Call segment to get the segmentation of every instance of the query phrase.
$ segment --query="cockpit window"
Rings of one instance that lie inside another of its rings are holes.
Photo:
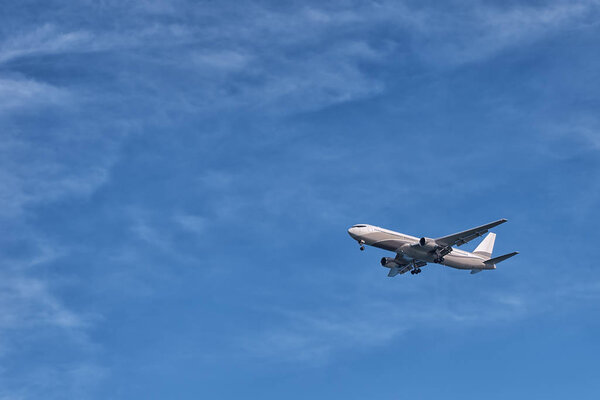
[[[359,228],[366,227],[366,225],[356,225],[352,227],[356,228]]]

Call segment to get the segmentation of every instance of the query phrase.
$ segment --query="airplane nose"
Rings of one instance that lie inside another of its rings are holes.
[[[355,236],[356,228],[352,227],[351,226],[348,230],[349,235],[354,238],[355,238]]]

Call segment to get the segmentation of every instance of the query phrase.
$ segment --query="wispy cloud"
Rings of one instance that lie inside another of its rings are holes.
[[[12,400],[19,399],[33,399],[41,396],[50,399],[72,398],[85,399],[94,398],[93,394],[107,375],[107,370],[90,362],[82,362],[44,367],[40,366],[31,368],[24,373],[21,379],[14,379],[3,377],[3,386],[0,390],[0,399]]]
[[[0,321],[0,329],[4,330],[9,329],[31,328],[36,325],[45,326],[54,326],[67,329],[77,329],[83,327],[83,322],[81,318],[63,306],[49,291],[46,284],[37,279],[29,279],[21,277],[11,277],[4,275],[2,281],[2,294],[0,298],[0,307],[2,314]]]
[[[581,116],[567,119],[559,122],[553,121],[553,125],[545,125],[542,127],[545,138],[550,139],[550,143],[554,145],[556,139],[564,140],[576,144],[583,144],[586,149],[600,150],[600,120],[597,116],[588,114]],[[561,156],[559,152],[555,150],[554,152],[557,156]],[[560,146],[560,147],[564,153],[564,147]],[[553,149],[547,149],[551,151]]]
[[[280,11],[251,3],[241,3],[238,7],[215,10],[183,3],[180,8],[188,8],[191,16],[207,18],[208,23],[200,25],[181,19],[176,23],[169,19],[141,27],[141,18],[138,13],[118,29],[63,30],[50,23],[17,34],[0,44],[0,62],[53,54],[118,51],[128,48],[131,56],[148,63],[175,69],[189,78],[194,85],[181,89],[197,98],[178,105],[191,111],[215,112],[246,107],[265,113],[292,113],[319,109],[332,105],[376,95],[386,90],[386,81],[368,72],[374,67],[386,64],[400,65],[407,56],[425,59],[432,68],[449,67],[489,58],[506,49],[528,44],[545,36],[576,25],[586,26],[598,9],[596,1],[563,2],[557,1],[535,6],[523,5],[494,6],[477,2],[462,6],[447,5],[443,10],[406,3],[366,2],[340,2],[336,7],[308,5]],[[152,2],[152,13],[171,15],[173,7],[161,2]],[[383,40],[375,42],[367,39],[370,32],[388,30]],[[131,74],[130,79],[144,85],[151,77]],[[231,24],[231,18],[240,19],[243,23]],[[460,12],[460,20],[453,17],[455,12]]]
[[[399,88],[393,76],[416,71],[451,70],[490,59],[567,30],[588,28],[598,14],[598,1],[552,1],[533,5],[474,2],[429,6],[417,2],[363,1],[276,6],[244,1],[232,5],[150,0],[142,2],[69,4],[38,17],[25,16],[16,29],[6,29],[0,47],[0,223],[27,232],[12,254],[2,251],[0,281],[0,358],[21,357],[24,348],[12,345],[24,337],[33,347],[63,347],[74,352],[61,365],[2,375],[16,379],[10,392],[0,390],[0,397],[38,397],[47,390],[79,399],[110,373],[95,360],[93,332],[102,319],[85,311],[98,305],[79,302],[96,290],[101,302],[114,293],[124,293],[141,301],[155,295],[157,283],[180,279],[182,266],[205,273],[215,264],[221,275],[257,272],[259,261],[231,246],[260,248],[260,235],[268,233],[272,241],[265,253],[298,240],[285,257],[333,225],[340,225],[361,209],[423,206],[420,194],[447,199],[493,189],[497,182],[482,174],[462,182],[438,178],[441,167],[460,175],[466,162],[481,166],[485,154],[439,155],[428,141],[406,132],[413,158],[405,163],[396,142],[369,147],[367,140],[351,148],[339,132],[331,142],[320,140],[330,132],[310,131],[307,141],[295,139],[290,116],[373,97]],[[452,290],[436,295],[439,285],[399,291],[365,285],[363,277],[334,277],[322,282],[329,288],[360,285],[365,291],[331,298],[309,284],[303,288],[323,300],[318,306],[269,308],[286,295],[276,292],[258,312],[268,317],[261,329],[245,331],[243,339],[232,338],[247,356],[276,361],[319,363],[331,361],[339,352],[367,350],[410,338],[411,331],[427,328],[475,327],[512,321],[549,312],[546,303],[572,304],[598,298],[598,284],[566,284],[559,290],[531,294],[517,285],[502,292],[471,287],[468,296]],[[583,118],[566,129],[597,150],[597,120]],[[363,165],[380,170],[400,169],[404,177],[386,187],[360,184],[373,176]],[[236,259],[233,268],[210,262],[211,257],[226,261],[229,253]],[[236,134],[222,133],[208,122],[217,119]],[[75,274],[84,289],[59,281]],[[153,167],[173,181],[170,185],[155,179]],[[260,120],[247,132],[239,119]],[[216,246],[203,254],[198,249],[204,240]],[[35,384],[34,390],[15,390],[22,382]],[[318,225],[320,229],[289,228],[302,223]],[[101,279],[95,279],[94,264],[101,264]],[[590,196],[590,202],[576,202],[591,208],[598,198]],[[151,157],[156,153],[169,154],[158,162]],[[168,147],[181,141],[187,150]],[[426,299],[416,298],[421,293],[434,293]],[[218,147],[203,139],[212,135]],[[56,243],[42,234],[50,231]],[[83,264],[74,273],[74,262]],[[62,265],[61,259],[77,260]],[[174,188],[178,195],[164,194]],[[170,169],[182,160],[183,167]]]
[[[245,335],[239,342],[249,356],[270,359],[277,362],[285,361],[315,363],[322,363],[327,361],[338,352],[355,348],[365,348],[387,344],[389,341],[413,327],[407,318],[398,318],[398,312],[390,309],[384,302],[361,305],[361,310],[351,308],[344,310],[340,308],[323,310],[319,313],[312,313],[279,310],[278,314],[282,317],[282,325],[278,327],[266,327],[264,331],[256,334]]]
[[[5,63],[11,60],[34,55],[36,56],[59,53],[89,47],[93,42],[93,37],[89,32],[81,31],[73,31],[61,32],[54,24],[43,24],[45,25],[35,27],[30,31],[15,34],[8,40],[3,41],[0,45],[0,63]]]
[[[431,59],[458,65],[466,63],[480,61],[493,56],[504,50],[530,44],[549,35],[555,34],[565,29],[585,28],[593,21],[599,10],[597,0],[589,1],[557,1],[536,5],[507,5],[495,6],[482,3],[470,4],[460,19],[449,17],[439,14],[432,19],[432,31],[425,35],[437,35],[445,32],[452,32],[452,40],[440,42],[438,37],[435,45],[438,49],[437,53],[426,55]]]
[[[24,107],[31,108],[41,105],[64,105],[70,98],[68,92],[52,85],[30,79],[16,77],[11,79],[7,77],[0,77],[0,113],[5,113],[21,109]]]
[[[158,23],[140,29],[134,23],[113,31],[65,31],[50,23],[17,34],[0,44],[0,62],[6,63],[28,57],[42,57],[48,55],[118,51],[125,48],[136,49],[134,55],[152,63],[165,64],[195,78],[199,85],[200,99],[192,106],[203,111],[215,111],[219,109],[243,106],[261,107],[263,111],[310,110],[379,93],[383,83],[370,77],[362,63],[381,63],[391,47],[375,47],[356,36],[345,38],[330,34],[339,28],[348,29],[359,14],[349,10],[330,15],[323,11],[310,8],[302,9],[293,15],[247,4],[232,12],[247,21],[243,24],[229,25],[229,13],[212,15],[212,23],[202,26],[192,23]],[[316,51],[312,48],[318,41],[320,49]],[[198,7],[194,11],[201,14],[204,8]],[[172,58],[174,48],[178,50],[176,58]]]
[[[41,144],[37,145],[9,134],[5,131],[2,135],[4,140],[0,146],[0,154],[2,154],[0,178],[2,189],[0,189],[0,217],[7,218],[15,218],[19,216],[25,206],[56,200],[68,196],[88,196],[108,179],[108,167],[113,156],[107,155],[106,160],[103,156],[98,159],[99,164],[77,167],[78,162],[75,158],[70,160],[61,156],[66,149],[48,147]],[[61,145],[62,138],[58,138],[57,145]]]
[[[330,362],[341,353],[361,351],[375,347],[380,347],[410,339],[412,335],[417,335],[420,330],[470,330],[477,327],[488,327],[494,324],[505,324],[550,313],[563,313],[580,306],[581,302],[600,297],[600,287],[597,281],[588,284],[564,283],[557,285],[547,282],[541,291],[515,287],[511,290],[491,290],[468,285],[467,294],[456,292],[441,294],[435,289],[436,283],[428,284],[428,298],[414,299],[412,292],[424,293],[414,288],[407,288],[399,299],[397,293],[389,297],[388,290],[377,290],[380,299],[375,300],[362,296],[345,296],[340,299],[329,298],[320,302],[323,306],[310,311],[292,308],[263,310],[272,322],[262,329],[240,339],[235,339],[249,357],[255,357],[277,363],[284,362],[318,364]]]
[[[196,215],[184,214],[179,214],[174,217],[175,222],[177,223],[186,230],[196,234],[200,234],[205,232],[207,227],[207,219],[204,217]]]
[[[69,253],[70,247],[57,244],[32,228],[14,222],[9,226],[3,221],[4,225],[14,228],[2,240],[3,252],[0,256],[0,361],[12,367],[0,369],[0,374],[3,384],[0,390],[0,398],[34,398],[45,392],[50,398],[61,393],[79,393],[80,397],[85,398],[105,375],[105,369],[95,360],[97,345],[89,335],[90,331],[103,317],[96,311],[74,306],[60,294],[61,289],[67,288],[72,284],[66,276],[56,276],[53,272],[56,267],[60,267]],[[44,357],[38,359],[38,355],[56,352],[64,353],[64,358],[59,356],[50,365]],[[15,245],[18,249],[26,245],[27,251],[13,252]],[[28,368],[21,370],[24,361],[29,362]]]

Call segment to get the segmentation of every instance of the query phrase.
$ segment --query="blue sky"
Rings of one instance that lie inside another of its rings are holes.
[[[596,1],[350,1],[324,2],[54,1],[2,2],[0,42],[0,399],[208,398],[315,399],[562,398],[596,399],[599,392],[600,277],[597,249],[600,196],[600,3]],[[494,271],[475,275],[434,265],[425,267],[421,275],[388,279],[378,260],[386,253],[373,248],[361,253],[345,231],[354,223],[371,223],[418,236],[440,236],[500,218],[510,219],[497,232],[495,255],[517,250],[522,253]]]

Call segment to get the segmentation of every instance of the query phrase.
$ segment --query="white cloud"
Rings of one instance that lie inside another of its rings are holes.
[[[56,26],[51,24],[45,24],[28,31],[14,35],[0,44],[0,63],[4,63],[21,57],[25,57],[31,55],[51,54],[80,49],[89,46],[93,43],[93,37],[89,32],[79,31],[62,32],[58,30]]]
[[[174,217],[175,222],[179,224],[184,229],[196,234],[200,234],[204,233],[206,229],[209,222],[205,217],[195,215],[185,214],[179,214]]]
[[[278,312],[283,318],[283,326],[267,328],[256,335],[246,335],[240,342],[247,354],[251,356],[282,361],[318,363],[326,362],[334,353],[341,351],[387,344],[392,339],[413,327],[399,319],[396,310],[390,310],[385,303],[381,302],[361,306],[358,311],[354,306],[347,309],[340,308],[324,310],[318,313],[296,312],[282,311]]]
[[[544,37],[561,31],[566,28],[570,29],[586,27],[591,14],[597,10],[598,1],[556,1],[537,6],[523,5],[498,7],[479,5],[474,7],[459,19],[454,18],[441,21],[443,30],[447,30],[454,39],[440,45],[442,51],[433,57],[437,60],[441,58],[454,64],[460,64],[483,60],[507,49],[529,44]]]
[[[578,139],[582,139],[588,147],[590,147],[596,150],[600,150],[600,120],[597,115],[593,116],[589,115],[585,117],[581,117],[569,123],[555,124],[551,127],[547,128],[556,135],[563,136],[566,140]]]
[[[565,2],[561,0],[539,5],[515,5],[493,6],[479,1],[457,6],[430,7],[394,2],[341,2],[334,6],[300,6],[278,11],[254,4],[243,3],[234,8],[216,9],[187,5],[191,20],[174,24],[171,20],[138,27],[140,15],[115,30],[63,31],[55,25],[47,24],[32,30],[17,33],[0,44],[0,63],[25,57],[74,52],[116,51],[129,48],[128,53],[142,62],[160,65],[173,70],[178,70],[194,84],[170,92],[181,108],[193,112],[218,112],[246,107],[265,113],[292,113],[318,109],[332,105],[376,95],[386,90],[386,81],[370,73],[372,66],[397,65],[405,55],[419,57],[435,68],[453,68],[461,64],[484,60],[508,49],[528,44],[566,28],[585,27],[598,8],[598,1]],[[154,12],[172,14],[174,8],[165,2],[153,1],[148,3]],[[135,73],[129,79],[148,86],[153,78]],[[388,29],[376,44],[369,41],[372,32]],[[207,19],[207,24],[197,24],[195,18]],[[30,92],[50,88],[29,87]]]
[[[68,330],[81,328],[84,324],[81,318],[63,306],[49,291],[47,285],[37,279],[2,275],[0,294],[0,330],[30,328],[37,325],[42,326],[54,326]]]
[[[42,105],[63,105],[70,100],[70,96],[67,91],[45,83],[36,81],[31,79],[0,77],[0,114],[17,110],[26,107],[30,109]]]
[[[51,148],[51,139],[45,145],[28,142],[14,138],[4,132],[4,141],[0,146],[0,205],[0,217],[13,219],[19,217],[23,211],[24,207],[57,200],[69,196],[88,196],[108,180],[108,169],[112,155],[107,155],[106,160],[97,160],[97,165],[78,166],[76,161],[70,163],[67,157],[61,159],[61,155],[67,150],[60,148]]]
[[[355,285],[362,285],[361,293],[337,297],[323,298],[320,307],[309,311],[291,308],[282,308],[262,310],[272,322],[259,331],[235,339],[249,357],[261,358],[273,362],[298,362],[312,364],[323,364],[341,353],[366,351],[374,347],[380,347],[410,339],[410,334],[417,334],[422,329],[435,329],[441,332],[450,329],[470,330],[479,327],[488,327],[495,324],[505,324],[542,314],[567,312],[574,307],[580,307],[581,303],[600,298],[600,283],[593,281],[585,284],[547,281],[543,287],[536,289],[520,285],[511,289],[491,291],[485,287],[476,288],[483,283],[467,276],[472,281],[463,283],[460,292],[445,289],[440,292],[439,285],[449,286],[449,282],[435,282],[436,278],[418,287],[402,285],[404,282],[393,282],[403,289],[400,298],[397,290],[390,291],[390,285],[369,286],[362,275],[358,277],[338,277],[338,287],[346,287],[347,282],[361,281]],[[378,293],[379,298],[375,301],[367,293]],[[401,276],[395,280],[410,279],[410,276]],[[428,293],[426,298],[421,297],[423,292]]]
[[[349,303],[337,304],[333,303],[316,311],[275,311],[275,317],[279,316],[280,325],[268,327],[262,332],[248,336],[242,340],[242,344],[248,355],[278,361],[317,363],[327,362],[329,358],[340,352],[353,351],[363,351],[371,347],[384,346],[394,340],[399,340],[406,332],[427,326],[431,327],[442,328],[459,323],[463,326],[514,318],[519,313],[517,305],[489,299],[478,299],[479,305],[454,305],[443,302],[439,298],[410,301],[410,295],[404,293],[405,298],[398,301],[372,300],[364,298],[354,299]]]
[[[43,359],[38,363],[33,363],[22,373],[16,373],[11,368],[0,369],[0,377],[3,383],[0,389],[0,398],[21,398],[25,399],[38,398],[42,394],[49,398],[72,391],[78,392],[77,398],[84,398],[86,393],[103,379],[105,370],[93,361],[97,346],[89,336],[89,330],[101,317],[95,312],[76,310],[64,301],[56,292],[57,287],[68,284],[64,278],[52,279],[39,272],[59,264],[66,250],[46,240],[42,240],[32,230],[26,229],[22,231],[11,231],[10,235],[19,242],[26,241],[31,248],[30,255],[24,254],[11,258],[4,254],[0,255],[0,360],[4,366],[23,358],[23,353],[50,346],[52,351],[63,351],[67,354],[77,354],[78,360],[48,366]]]
[[[0,63],[7,64],[29,57],[127,49],[134,60],[166,67],[163,71],[180,72],[191,82],[181,89],[160,90],[160,108],[174,100],[176,109],[210,112],[247,107],[261,114],[303,112],[376,95],[386,90],[386,81],[372,74],[371,68],[398,62],[401,53],[413,52],[433,65],[453,68],[463,63],[484,60],[510,48],[521,46],[572,26],[582,26],[598,2],[556,2],[538,6],[510,6],[496,9],[481,3],[468,4],[460,20],[435,10],[385,2],[343,3],[336,9],[323,6],[302,7],[294,12],[274,12],[252,5],[247,19],[239,11],[240,23],[212,18],[213,25],[160,23],[139,30],[133,25],[113,31],[67,31],[50,24],[12,35],[0,43]],[[135,115],[106,125],[97,131],[94,121],[75,126],[68,132],[35,132],[46,137],[41,142],[18,130],[11,114],[47,106],[80,109],[83,95],[72,88],[61,87],[25,76],[3,75],[0,79],[0,113],[6,126],[0,141],[0,217],[19,221],[28,207],[75,196],[86,198],[109,181],[123,124],[136,124]],[[476,305],[446,303],[441,299],[416,305],[409,303],[390,308],[395,299],[375,303],[362,298],[348,304],[336,304],[314,311],[278,311],[279,321],[241,343],[249,354],[270,359],[285,354],[293,361],[322,362],[340,350],[384,345],[403,337],[408,330],[424,326],[449,326],[458,322],[470,325],[519,319],[536,309],[530,298],[519,292],[483,294]],[[46,281],[18,272],[0,274],[0,332],[56,328],[85,342],[90,319],[67,307]],[[289,189],[266,190],[258,200],[272,213],[283,213],[295,198],[306,206],[334,216],[343,207],[318,193],[302,198],[301,193],[310,193],[312,178]],[[173,254],[171,231],[163,232],[150,216],[142,215],[130,227],[138,239]],[[247,175],[233,176],[216,170],[199,178],[209,191],[229,191]],[[195,234],[203,234],[209,221],[201,215],[177,214],[168,221]],[[100,380],[105,371],[83,363],[62,374],[77,381]],[[224,195],[217,217],[237,216],[251,200]],[[563,297],[598,298],[598,285],[571,288]],[[143,71],[120,70],[130,84],[153,84],[154,75],[135,75]],[[585,123],[577,130],[596,147],[600,146],[594,125]],[[385,44],[368,41],[370,31],[386,27],[391,31]],[[151,1],[153,14],[178,13],[168,2]],[[47,249],[28,263],[36,267],[62,253]],[[141,259],[131,248],[113,256],[122,258],[131,266]],[[119,271],[118,282],[130,284],[132,273]],[[115,97],[99,97],[92,101],[115,106]],[[415,44],[412,49],[401,47],[404,40]],[[70,157],[81,148],[87,149],[76,158]],[[73,143],[85,144],[74,150]],[[389,190],[409,190],[404,186]]]
[[[79,361],[81,362],[48,366],[33,366],[23,373],[23,376],[19,379],[3,376],[3,386],[0,390],[0,399],[12,400],[19,399],[36,399],[42,397],[48,399],[62,399],[66,398],[89,399],[94,398],[94,393],[104,378],[108,375],[108,371],[90,361]]]
[[[144,219],[138,218],[131,228],[132,231],[139,239],[152,245],[159,249],[166,250],[170,249],[170,241],[162,232],[155,228]]]
[[[228,72],[238,71],[248,66],[251,61],[251,57],[243,52],[231,50],[209,50],[205,51],[200,51],[194,52],[191,56],[192,62],[203,68],[209,68],[213,70],[213,72]]]

